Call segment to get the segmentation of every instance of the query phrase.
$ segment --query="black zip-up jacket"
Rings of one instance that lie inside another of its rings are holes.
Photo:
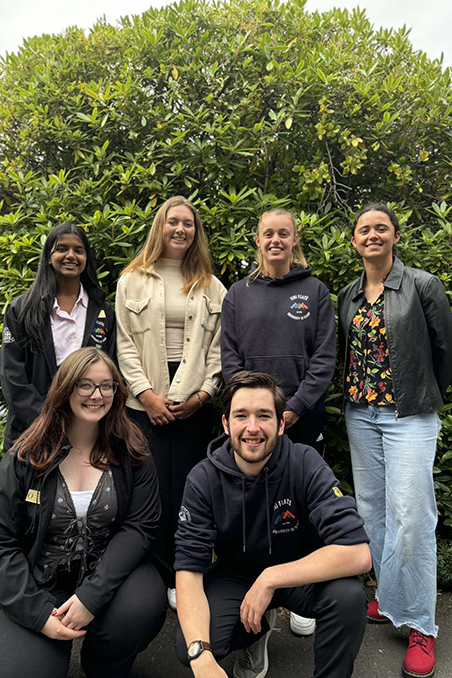
[[[442,284],[437,277],[425,271],[407,267],[395,256],[392,269],[384,281],[385,325],[397,416],[401,417],[435,412],[443,406],[443,397],[452,378],[452,313]],[[344,361],[343,393],[347,374],[349,351],[349,331],[353,318],[365,300],[364,288],[365,276],[365,271],[362,276],[341,290],[338,297],[339,335],[340,351]]]
[[[341,493],[332,471],[313,448],[300,444],[293,444],[286,435],[280,437],[267,465],[256,478],[246,477],[236,464],[230,443],[224,435],[209,444],[208,458],[199,463],[188,475],[181,507],[176,535],[176,554],[175,569],[204,573],[211,562],[213,549],[221,565],[227,570],[256,577],[267,567],[297,560],[325,545],[333,544],[352,545],[369,541],[363,527],[363,520],[357,512],[354,499]]]
[[[323,407],[323,397],[334,373],[336,357],[336,340],[334,308],[327,288],[322,282],[311,276],[311,269],[298,266],[282,277],[274,279],[261,275],[247,285],[247,278],[232,285],[223,302],[221,343],[223,377],[226,382],[235,374],[243,369],[268,373],[280,382],[288,399],[287,407],[300,416],[311,410]]]
[[[31,574],[39,556],[52,515],[57,481],[58,466],[68,454],[71,445],[66,445],[43,477],[36,477],[35,471],[29,464],[18,461],[16,453],[8,452],[0,464],[0,607],[11,620],[33,631],[39,632],[55,607],[51,592],[37,585]],[[148,455],[142,465],[132,467],[125,443],[122,439],[113,437],[112,448],[120,464],[111,466],[117,497],[118,507],[113,536],[95,570],[85,578],[75,593],[88,610],[95,616],[111,599],[116,590],[127,576],[137,567],[149,551],[160,516],[160,503],[157,476],[152,457]]]
[[[43,353],[32,352],[24,336],[19,332],[18,320],[26,295],[23,294],[12,301],[7,308],[4,317],[4,324],[0,354],[0,378],[2,391],[8,406],[8,414],[4,444],[5,449],[10,449],[22,432],[28,428],[38,415],[57,369],[50,317],[45,318],[44,340]],[[105,293],[96,287],[87,291],[89,298],[82,346],[97,346],[106,352],[110,357],[115,358],[116,346],[116,323],[114,311],[109,302],[105,300]]]

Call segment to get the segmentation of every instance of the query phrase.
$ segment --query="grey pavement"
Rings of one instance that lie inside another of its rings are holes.
[[[390,624],[376,625],[368,624],[361,650],[355,663],[354,678],[401,678],[401,666],[407,645],[408,632],[406,628],[396,629]],[[305,638],[295,636],[289,631],[288,612],[280,609],[276,626],[269,642],[269,669],[266,678],[313,678],[313,636]],[[176,615],[168,610],[167,620],[160,634],[145,651],[138,655],[131,678],[190,678],[192,674],[190,670],[180,665],[175,656],[173,643]],[[435,678],[452,678],[452,593],[444,593],[438,595],[437,622],[440,628],[438,639],[436,643],[436,669]],[[69,678],[83,678],[77,657],[78,647],[74,648]],[[222,661],[223,668],[231,677],[235,653]]]

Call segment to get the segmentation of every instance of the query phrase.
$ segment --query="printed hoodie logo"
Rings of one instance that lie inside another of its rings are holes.
[[[305,295],[297,294],[289,297],[290,305],[290,309],[287,314],[291,319],[299,321],[300,320],[305,320],[311,315],[308,304],[309,296]]]
[[[273,524],[272,534],[282,534],[290,532],[293,532],[299,528],[299,521],[296,515],[292,500],[288,498],[284,498],[275,502],[273,506],[273,516],[272,520]]]

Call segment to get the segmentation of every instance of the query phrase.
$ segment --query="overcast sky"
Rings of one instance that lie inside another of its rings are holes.
[[[45,33],[55,33],[63,31],[66,27],[75,25],[87,29],[101,16],[105,15],[108,22],[113,23],[120,17],[126,14],[140,14],[150,6],[151,0],[0,0],[0,54],[16,50],[24,38]],[[366,10],[368,18],[377,26],[398,27],[405,25],[412,29],[411,38],[414,47],[427,52],[430,58],[438,58],[444,52],[444,65],[452,66],[452,0],[351,0],[308,0],[306,7],[307,11],[324,11],[336,6],[352,8],[358,5]],[[167,3],[163,0],[152,0],[152,5],[157,7]]]

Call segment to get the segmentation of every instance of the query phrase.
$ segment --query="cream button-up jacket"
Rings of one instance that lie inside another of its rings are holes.
[[[117,321],[117,353],[120,370],[128,383],[130,394],[126,405],[142,412],[144,408],[136,396],[151,387],[155,393],[174,402],[184,402],[190,395],[199,390],[205,391],[213,397],[218,389],[221,377],[220,334],[222,301],[227,291],[221,282],[213,275],[209,288],[202,288],[194,284],[186,297],[183,355],[180,365],[170,386],[165,339],[165,304],[163,279],[154,271],[147,275],[141,271],[133,271],[121,276],[118,283],[115,305]]]

